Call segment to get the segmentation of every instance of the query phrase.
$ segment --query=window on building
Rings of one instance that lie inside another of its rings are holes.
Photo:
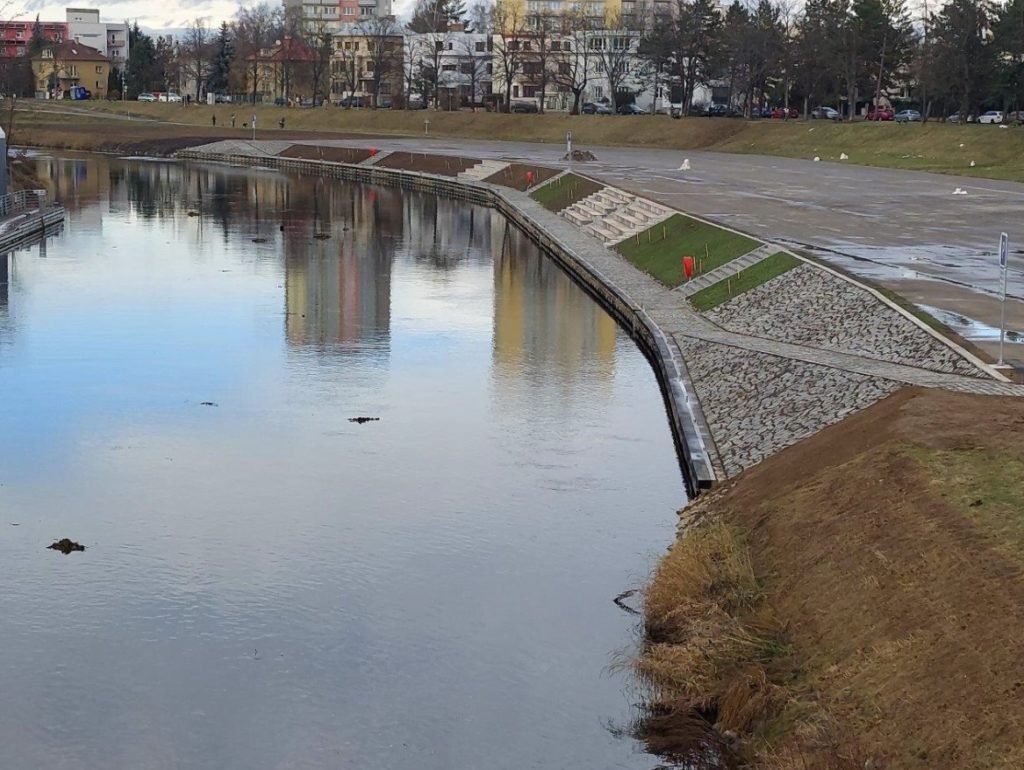
[[[486,66],[486,72],[489,76],[493,74],[493,64],[489,62],[488,62]]]
[[[562,45],[562,49],[563,51],[568,52],[572,50],[570,41],[564,41]]]
[[[626,50],[629,46],[629,39],[625,37],[613,37],[612,40],[612,50]]]
[[[605,38],[601,37],[595,37],[590,39],[589,46],[591,50],[605,50],[606,46],[606,42]]]
[[[349,15],[354,15],[354,10],[356,9],[349,7],[347,7],[343,9],[343,14],[348,16]]]
[[[560,50],[561,46],[559,42],[557,41],[552,41],[550,44],[550,50],[554,52],[556,52]]]
[[[439,52],[443,51],[443,41],[435,41],[435,52]]]
[[[451,51],[452,49],[453,51],[453,44],[452,42],[448,42],[447,45],[447,50]]]
[[[537,86],[524,86],[523,91],[523,96],[526,98],[534,98],[537,94],[539,90]]]
[[[360,15],[365,16],[371,16],[375,15],[375,8],[370,6],[360,6]]]
[[[474,48],[475,52],[485,52],[485,42],[481,41],[476,41]]]
[[[599,99],[603,98],[603,86],[594,86],[592,90],[594,99]]]
[[[512,92],[512,96],[517,99],[520,95],[520,89],[518,85],[513,85]]]
[[[443,72],[456,72],[456,64],[444,64],[441,68]]]
[[[97,65],[96,68],[96,73],[98,74],[102,74],[104,70],[103,66],[101,65]]]
[[[475,73],[475,65],[471,62],[463,62],[460,67],[460,71],[462,75],[471,76]]]

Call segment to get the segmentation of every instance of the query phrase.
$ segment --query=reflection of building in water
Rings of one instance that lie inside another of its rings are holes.
[[[497,367],[513,374],[524,370],[555,374],[563,381],[570,382],[578,376],[584,366],[609,378],[613,370],[617,328],[615,322],[551,260],[539,253],[537,247],[515,227],[496,224],[492,231],[495,276],[494,355]]]
[[[409,196],[405,209],[405,246],[417,261],[424,260],[441,269],[448,269],[468,260],[487,261],[490,253],[491,224],[493,217],[491,210],[463,202],[436,196],[423,194]]]
[[[296,346],[315,346],[385,356],[389,350],[391,290],[391,270],[395,240],[401,233],[402,201],[400,191],[358,187],[308,179],[294,179],[282,202],[284,227],[286,332],[289,343]]]

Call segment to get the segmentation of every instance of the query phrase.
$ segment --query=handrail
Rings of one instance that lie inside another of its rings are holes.
[[[44,208],[47,194],[45,190],[35,189],[37,190],[23,190],[0,196],[0,217],[5,217],[29,209],[40,209]]]

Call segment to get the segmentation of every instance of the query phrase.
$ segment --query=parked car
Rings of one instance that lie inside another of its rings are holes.
[[[619,106],[616,110],[618,115],[648,115],[647,111],[641,108],[634,103],[626,103]]]
[[[946,122],[958,124],[958,123],[962,123],[973,122],[973,118],[970,116],[965,116],[959,112],[957,112],[950,115],[946,118]]]
[[[509,111],[513,113],[538,113],[539,109],[537,103],[533,101],[512,101]]]
[[[182,97],[174,92],[168,92],[159,96],[159,101],[163,102],[172,103],[182,103]]]
[[[157,98],[152,93],[144,92],[137,97],[137,101],[149,103],[156,102]]]
[[[615,113],[610,106],[604,103],[598,102],[585,102],[581,108],[581,114],[606,115],[610,115]]]
[[[978,117],[978,123],[983,124],[1001,124],[1004,120],[1004,113],[1001,111],[992,110],[984,113]]]
[[[368,101],[364,102],[364,98],[359,96],[349,95],[344,97],[336,102],[337,106],[346,108],[353,107],[362,107],[367,106]]]
[[[799,111],[795,108],[792,107],[787,110],[785,107],[777,107],[772,110],[770,116],[773,119],[785,119],[787,118],[794,119],[799,117]]]
[[[233,100],[231,95],[223,94],[216,94],[214,98],[216,104],[230,104]]]
[[[823,119],[836,121],[840,121],[842,117],[838,111],[830,107],[817,107],[811,111],[810,116],[813,119]]]
[[[1011,123],[1016,124],[1024,123],[1024,110],[1019,111],[1013,111],[1006,113],[1005,119],[1007,123]]]
[[[903,110],[895,114],[894,121],[898,123],[921,122],[922,118],[921,113],[915,110]]]
[[[894,118],[894,113],[891,109],[883,107],[874,107],[869,110],[866,116],[866,120],[873,121],[892,121]]]

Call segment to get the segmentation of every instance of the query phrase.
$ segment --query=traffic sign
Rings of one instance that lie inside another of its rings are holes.
[[[1004,232],[1000,234],[999,255],[999,263],[1001,268],[1006,268],[1008,257],[1008,234]]]

